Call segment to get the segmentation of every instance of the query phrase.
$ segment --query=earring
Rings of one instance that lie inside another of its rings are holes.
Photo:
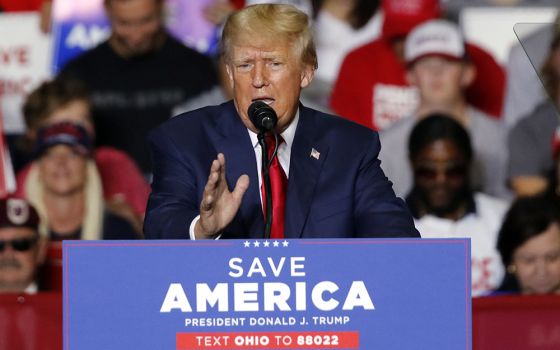
[[[507,272],[510,274],[515,274],[516,270],[516,266],[513,264],[509,264],[507,268]]]

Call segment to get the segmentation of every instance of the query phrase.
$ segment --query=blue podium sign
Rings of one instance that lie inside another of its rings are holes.
[[[351,240],[277,240],[167,241],[68,241],[64,243],[64,349],[311,349],[471,349],[470,242],[466,239],[355,239]]]

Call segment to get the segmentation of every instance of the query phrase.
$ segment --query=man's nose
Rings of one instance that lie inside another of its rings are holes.
[[[447,175],[445,170],[438,170],[437,172],[436,170],[435,181],[435,182],[440,183],[445,183],[447,180]]]
[[[61,165],[65,164],[69,159],[70,158],[69,155],[63,154],[58,154],[54,156],[52,158],[54,162],[55,163],[60,166]]]
[[[535,271],[536,275],[542,277],[547,275],[548,273],[548,263],[544,260],[546,259],[537,259],[537,261],[535,264]]]
[[[432,62],[430,66],[431,73],[437,75],[439,75],[443,73],[444,69],[444,64],[440,62]]]
[[[265,68],[263,64],[256,64],[253,71],[252,82],[253,86],[256,88],[261,88],[267,85],[268,85],[268,79]]]
[[[15,251],[11,245],[12,244],[6,243],[5,243],[2,250],[0,250],[0,255],[4,257],[11,257],[13,256]]]

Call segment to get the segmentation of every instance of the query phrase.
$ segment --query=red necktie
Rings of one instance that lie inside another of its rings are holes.
[[[272,194],[272,205],[273,219],[271,229],[271,238],[276,239],[284,239],[284,224],[285,212],[286,192],[288,181],[284,171],[282,168],[278,159],[278,155],[276,155],[272,161],[269,170]],[[275,146],[275,140],[273,135],[267,134],[265,138],[268,150],[268,158],[270,159],[273,153]],[[261,185],[263,212],[266,213],[266,196],[264,186],[264,178]],[[279,146],[284,142],[280,135],[278,138]]]

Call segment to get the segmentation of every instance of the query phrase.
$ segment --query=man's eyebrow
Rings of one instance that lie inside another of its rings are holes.
[[[250,62],[254,60],[254,58],[250,56],[244,56],[240,57],[234,58],[233,57],[232,62],[237,63],[243,63]]]
[[[277,56],[265,57],[264,56],[264,60],[267,61],[283,61],[285,60],[284,56],[280,56],[276,55]]]

